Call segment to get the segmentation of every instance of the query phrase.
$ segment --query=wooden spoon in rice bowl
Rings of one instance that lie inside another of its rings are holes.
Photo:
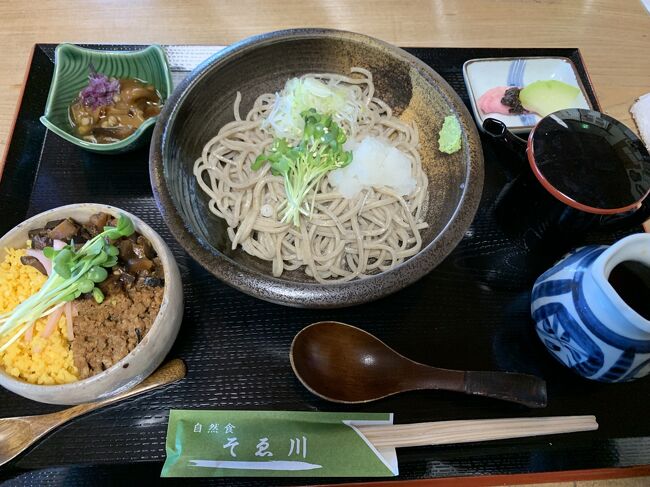
[[[160,236],[139,218],[119,208],[101,204],[83,203],[59,207],[39,214],[18,225],[0,239],[0,385],[24,397],[45,403],[70,405],[102,399],[134,386],[153,372],[167,355],[177,335],[182,318],[183,304],[182,283],[178,267],[171,252]],[[47,290],[61,287],[64,281],[68,296]]]

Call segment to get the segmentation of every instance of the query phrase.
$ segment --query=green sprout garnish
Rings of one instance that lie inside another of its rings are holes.
[[[18,328],[17,332],[0,348],[0,352],[4,351],[40,318],[50,314],[60,306],[79,297],[83,293],[91,293],[98,304],[103,301],[104,295],[96,285],[104,281],[108,276],[108,269],[116,265],[118,260],[119,249],[110,242],[131,235],[135,231],[132,221],[127,217],[121,214],[116,227],[106,226],[103,231],[75,251],[74,241],[58,250],[48,246],[43,249],[44,256],[52,261],[52,271],[41,289],[10,311],[0,315],[0,336],[5,336]]]
[[[291,222],[295,227],[300,225],[300,214],[310,217],[311,209],[304,201],[309,192],[316,187],[324,175],[329,171],[347,166],[352,160],[352,153],[343,149],[346,138],[345,133],[331,117],[319,113],[312,108],[301,113],[305,123],[302,139],[297,146],[291,147],[286,139],[276,138],[268,152],[257,157],[252,166],[252,170],[259,170],[267,161],[270,165],[272,174],[276,176],[283,176],[287,200],[283,212],[282,223]]]

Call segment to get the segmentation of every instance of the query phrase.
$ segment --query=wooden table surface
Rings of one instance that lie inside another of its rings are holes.
[[[36,43],[80,42],[131,43],[227,44],[251,35],[273,30],[302,26],[316,26],[358,31],[402,46],[451,47],[580,47],[604,111],[633,127],[628,109],[637,97],[650,91],[650,16],[639,0],[431,0],[320,0],[245,0],[229,1],[139,0],[86,0],[82,2],[59,0],[1,0],[0,6],[0,155],[7,142],[31,47]]]
[[[248,36],[268,31],[294,27],[327,27],[362,32],[401,46],[428,47],[577,47],[581,50],[603,109],[616,118],[633,127],[628,107],[641,95],[650,91],[650,15],[639,0],[428,0],[320,0],[243,0],[231,1],[139,0],[86,0],[82,2],[59,0],[1,0],[0,8],[0,155],[7,144],[30,52],[35,43],[77,42],[82,43],[119,43],[228,44]]]

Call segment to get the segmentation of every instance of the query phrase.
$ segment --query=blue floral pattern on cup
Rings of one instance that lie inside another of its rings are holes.
[[[579,374],[590,379],[605,382],[616,382],[634,380],[650,373],[650,322],[639,315],[626,304],[608,282],[609,273],[620,262],[634,260],[650,265],[650,234],[636,234],[628,237],[611,246],[589,246],[574,250],[538,278],[533,288],[531,300],[531,310],[537,333],[544,345],[556,359]]]

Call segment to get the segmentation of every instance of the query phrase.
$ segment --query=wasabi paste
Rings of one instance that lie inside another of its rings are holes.
[[[443,125],[439,133],[439,137],[438,141],[439,145],[439,150],[444,153],[452,154],[461,149],[461,128],[457,118],[453,115],[445,117]]]

